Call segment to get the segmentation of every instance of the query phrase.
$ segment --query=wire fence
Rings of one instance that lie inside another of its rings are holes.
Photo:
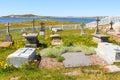
[[[70,25],[55,25],[45,26],[45,30],[51,30],[53,28],[60,28],[64,30],[71,29],[81,29],[81,25],[79,24],[74,24]],[[11,37],[14,39],[18,38],[19,36],[21,40],[22,37],[23,39],[22,34],[22,32],[32,32],[32,29],[34,28],[30,27],[25,27],[21,28],[10,28],[10,33],[14,33],[14,35],[15,35],[16,32],[17,34],[20,33],[20,35],[18,36],[13,36]],[[0,41],[4,41],[4,37],[6,34],[6,29],[2,29],[1,31],[0,29]],[[42,26],[35,26],[35,29],[38,33],[40,31],[41,27]]]

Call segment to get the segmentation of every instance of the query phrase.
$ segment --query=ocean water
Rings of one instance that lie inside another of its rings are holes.
[[[90,22],[95,21],[95,18],[63,18],[57,17],[59,18],[0,18],[0,23],[11,22],[17,22],[30,21],[34,19],[37,20],[59,20],[63,21],[76,22],[83,22],[87,23]]]

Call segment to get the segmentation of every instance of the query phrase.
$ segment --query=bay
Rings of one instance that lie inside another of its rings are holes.
[[[17,22],[30,21],[34,19],[37,20],[58,20],[62,21],[75,22],[83,22],[87,23],[90,22],[95,21],[95,18],[71,18],[63,17],[65,18],[61,17],[57,17],[53,18],[0,18],[0,23],[11,22]]]

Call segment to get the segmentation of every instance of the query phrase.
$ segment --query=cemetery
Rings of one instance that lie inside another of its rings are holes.
[[[54,80],[58,79],[61,80],[75,80],[81,78],[83,78],[80,80],[108,80],[106,79],[113,80],[119,80],[120,70],[120,46],[119,41],[115,41],[115,38],[113,38],[113,35],[104,32],[100,29],[99,24],[99,18],[97,18],[96,21],[96,26],[94,29],[90,29],[86,27],[85,23],[79,23],[77,26],[75,23],[75,27],[71,28],[71,26],[68,30],[66,27],[65,29],[63,23],[61,27],[51,28],[51,26],[47,28],[48,22],[42,21],[41,20],[38,24],[34,18],[31,22],[26,22],[31,24],[31,29],[22,31],[21,30],[17,31],[12,31],[11,28],[13,23],[8,23],[3,26],[7,26],[6,31],[6,33],[1,34],[0,37],[4,38],[0,42],[0,76],[1,74],[0,80],[5,79],[2,77],[6,77],[4,78],[9,79],[12,77],[18,78],[21,80],[26,80],[24,79],[31,80],[37,80],[37,76],[41,78],[41,80],[45,80],[49,79]],[[110,32],[114,32],[114,31],[112,27],[112,22],[111,20],[111,25]],[[115,73],[114,76],[111,74]],[[38,26],[36,28],[36,25],[40,25]],[[4,73],[8,75],[4,75],[4,74]],[[71,22],[70,24],[73,25]]]

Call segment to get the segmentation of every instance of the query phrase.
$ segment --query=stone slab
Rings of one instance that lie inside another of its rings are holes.
[[[73,52],[66,52],[68,53],[64,53],[62,56],[66,59],[63,61],[63,63],[66,68],[69,67],[74,67],[85,66],[89,66],[93,63],[92,62],[87,56],[84,55],[86,54],[76,52],[72,53]]]
[[[101,34],[93,34],[93,40],[95,40],[97,42],[108,42],[109,36]]]
[[[0,47],[8,47],[12,45],[12,42],[0,42]]]

